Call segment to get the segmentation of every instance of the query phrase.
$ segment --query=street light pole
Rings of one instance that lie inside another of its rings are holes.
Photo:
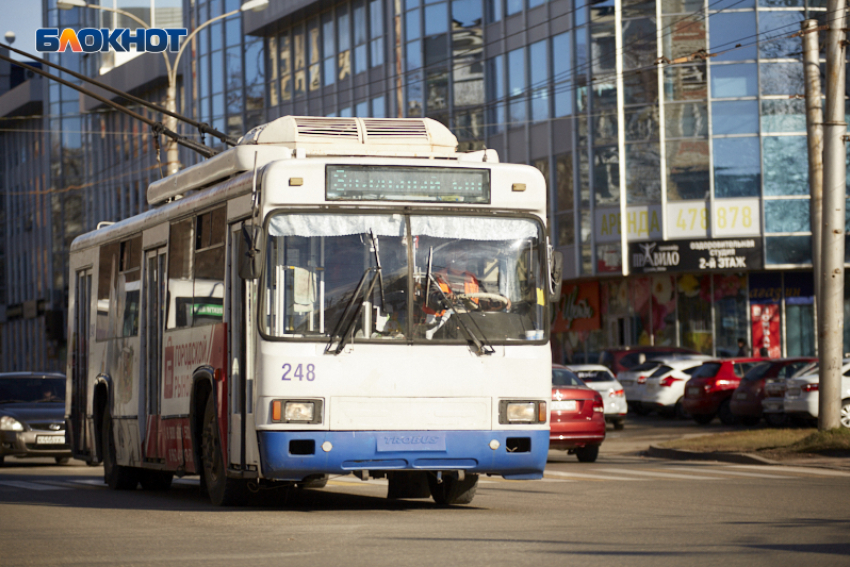
[[[179,61],[185,49],[198,32],[215,22],[245,11],[261,11],[268,7],[269,0],[248,0],[237,9],[215,17],[205,22],[196,28],[185,38],[172,63],[169,58],[166,51],[161,52],[165,60],[168,85],[166,92],[165,109],[172,113],[177,113],[176,103],[177,99],[177,73]],[[57,0],[57,8],[64,10],[69,10],[76,7],[96,9],[114,13],[130,18],[146,29],[151,29],[148,24],[133,14],[120,9],[106,7],[87,3],[83,0]],[[166,143],[167,174],[170,175],[177,172],[180,168],[178,145],[175,140],[169,139]],[[166,115],[164,119],[164,125],[166,129],[177,132],[177,117]]]

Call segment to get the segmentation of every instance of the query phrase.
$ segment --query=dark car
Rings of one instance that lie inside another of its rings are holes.
[[[71,457],[70,445],[66,442],[64,421],[66,380],[64,375],[56,373],[17,372],[19,373],[0,373],[0,465],[6,456],[25,457],[43,457],[54,458],[59,465],[69,461]]]
[[[691,379],[686,383],[682,406],[693,418],[698,424],[709,424],[717,415],[725,425],[733,425],[736,421],[736,417],[731,411],[731,401],[732,395],[743,377],[751,368],[766,360],[761,358],[732,358],[728,359],[707,361],[694,372]]]
[[[740,422],[746,425],[755,425],[760,421],[763,415],[763,407],[762,402],[766,396],[765,387],[768,382],[783,382],[801,369],[816,361],[816,358],[790,358],[766,361],[755,365],[746,373],[734,393],[730,403],[730,409]]]
[[[606,430],[603,401],[600,393],[587,386],[570,370],[561,366],[553,365],[551,414],[550,419],[550,450],[566,450],[570,454],[575,454],[580,462],[593,462],[597,459],[600,445],[605,440]]]

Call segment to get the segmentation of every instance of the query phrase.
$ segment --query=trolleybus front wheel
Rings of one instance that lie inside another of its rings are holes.
[[[461,481],[458,475],[447,474],[439,478],[434,474],[429,474],[428,477],[429,488],[433,499],[438,505],[445,506],[459,504],[469,504],[473,499],[476,492],[478,481],[478,475],[467,473]]]
[[[204,477],[208,493],[213,504],[220,506],[244,505],[247,496],[247,485],[245,480],[228,478],[226,474],[213,396],[211,393],[207,400],[204,416],[201,444]]]

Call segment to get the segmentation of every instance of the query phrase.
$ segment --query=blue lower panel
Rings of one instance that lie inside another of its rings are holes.
[[[501,475],[510,479],[533,479],[542,478],[549,446],[549,430],[535,431],[412,431],[301,432],[283,431],[262,431],[258,433],[262,472],[265,478],[281,480],[301,480],[310,475],[321,474],[343,474],[356,470],[463,470],[474,473]],[[531,443],[518,445],[531,448],[523,452],[507,450],[508,439],[527,438]],[[333,445],[328,453],[321,448],[326,441]],[[499,448],[494,450],[489,447],[492,440],[499,441]]]

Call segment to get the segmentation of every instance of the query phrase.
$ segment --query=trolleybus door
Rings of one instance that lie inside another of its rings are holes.
[[[144,345],[142,355],[144,362],[143,381],[144,379],[145,417],[143,423],[143,437],[144,457],[148,460],[164,459],[163,446],[159,441],[160,433],[161,398],[162,386],[162,338],[163,334],[166,290],[166,247],[147,251],[145,255],[145,274]]]
[[[88,447],[88,432],[86,416],[87,412],[88,358],[89,334],[92,330],[90,326],[90,319],[92,304],[91,288],[92,282],[92,270],[90,268],[77,271],[75,285],[76,289],[73,328],[73,339],[72,388],[70,430],[74,454],[81,456],[89,454]]]
[[[239,275],[239,244],[241,236],[241,224],[232,226],[228,243],[227,264],[228,292],[226,315],[229,334],[228,338],[230,391],[230,462],[244,467],[246,462],[246,421],[250,399],[246,384],[246,323],[245,319],[246,283]]]

